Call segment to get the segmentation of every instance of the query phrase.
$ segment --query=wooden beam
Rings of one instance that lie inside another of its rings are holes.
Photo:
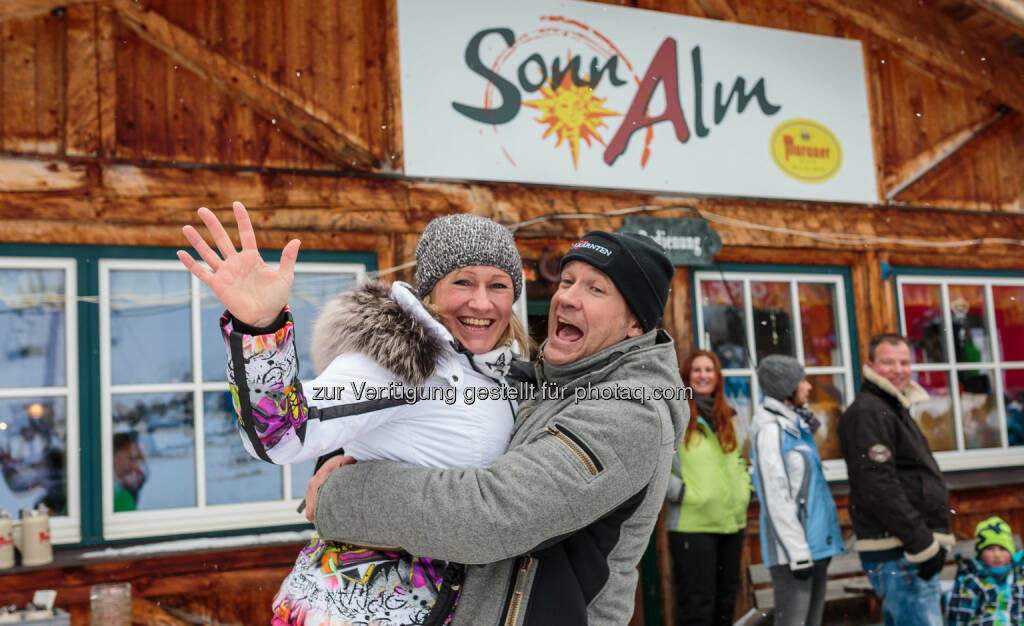
[[[1006,114],[998,114],[937,146],[935,150],[949,150],[951,142],[956,149],[947,154],[940,154],[911,179],[900,189],[894,189],[887,194],[888,199],[913,203],[918,202],[947,175],[955,171],[959,164],[975,156],[991,141],[1012,134],[1022,123],[1021,114],[1016,111],[1011,111]]]
[[[251,108],[287,133],[334,163],[347,168],[371,171],[379,166],[379,160],[371,154],[362,139],[342,129],[322,112],[303,104],[300,96],[289,89],[248,68],[239,67],[237,63],[213,51],[195,36],[175,25],[154,11],[143,8],[130,0],[110,0],[120,19],[135,32],[140,39],[160,50],[177,63],[193,72],[224,93]]]
[[[1000,17],[1009,21],[1018,26],[1024,26],[1024,1],[1020,0],[973,0],[974,3],[990,11]]]
[[[516,237],[527,247],[532,242],[565,241],[594,228],[614,231],[623,224],[623,216],[601,215],[613,211],[649,206],[648,216],[693,217],[693,212],[681,206],[694,207],[710,220],[729,250],[760,249],[770,256],[785,248],[788,261],[797,262],[803,255],[872,250],[906,253],[928,259],[953,259],[977,268],[982,256],[1024,260],[1024,246],[1003,239],[1019,241],[1024,233],[1024,214],[1005,212],[940,211],[913,207],[843,206],[813,203],[716,198],[693,198],[531,187],[496,183],[486,184],[427,183],[384,177],[333,177],[287,173],[253,172],[101,164],[55,166],[55,172],[46,161],[10,158],[0,170],[10,172],[7,190],[0,184],[0,216],[5,217],[1,241],[24,241],[172,245],[181,245],[180,224],[194,222],[194,208],[204,204],[227,216],[231,199],[240,199],[252,209],[255,223],[283,245],[290,233],[303,238],[306,250],[326,245],[326,249],[394,249],[396,263],[407,261],[406,241],[413,243],[428,221],[437,215],[466,211],[500,218],[507,224],[539,220],[516,230]],[[935,243],[934,247],[913,246],[908,240]],[[856,234],[879,240],[848,239]],[[548,219],[558,213],[572,219]],[[938,247],[965,241],[954,247]]]
[[[49,13],[56,9],[68,7],[72,5],[90,3],[96,0],[4,0],[0,5],[0,21],[29,19]]]
[[[4,156],[0,156],[0,192],[47,191],[64,191],[83,190],[87,184],[87,168],[83,165],[74,165],[58,160],[37,160]]]
[[[912,186],[943,162],[953,156],[970,142],[980,142],[994,128],[996,133],[1006,125],[995,126],[998,121],[1012,112],[1008,107],[1001,107],[998,111],[984,119],[954,134],[938,144],[931,146],[925,151],[904,163],[885,180],[886,192],[886,199],[890,201]]]
[[[877,0],[807,0],[807,6],[823,8],[875,34],[928,68],[952,79],[995,104],[1017,105],[1024,100],[1024,60],[995,45],[982,45],[967,33],[961,32],[959,25],[928,4],[923,4],[915,0],[891,0],[884,2]]]

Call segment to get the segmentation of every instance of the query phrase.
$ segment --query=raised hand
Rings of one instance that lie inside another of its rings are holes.
[[[211,249],[196,229],[190,225],[183,226],[184,236],[210,269],[203,267],[185,250],[177,250],[177,256],[189,271],[209,287],[229,312],[237,319],[246,324],[259,327],[271,325],[286,304],[293,280],[295,264],[300,244],[298,239],[290,240],[282,251],[278,270],[266,264],[259,254],[254,231],[244,205],[236,201],[233,208],[242,247],[240,252],[236,250],[224,227],[213,213],[205,207],[199,209],[198,214],[212,236],[220,254]]]

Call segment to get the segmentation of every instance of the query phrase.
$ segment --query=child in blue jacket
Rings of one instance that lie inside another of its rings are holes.
[[[999,517],[992,517],[979,523],[976,529],[976,558],[963,559],[958,555],[958,571],[946,610],[947,624],[954,625],[999,626],[1021,625],[1024,621],[1024,551],[1016,552],[1011,530],[1008,524]]]

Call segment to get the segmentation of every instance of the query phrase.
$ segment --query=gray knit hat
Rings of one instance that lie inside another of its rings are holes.
[[[799,384],[806,376],[804,369],[796,359],[788,356],[778,355],[771,355],[762,359],[756,370],[760,386],[765,395],[781,401],[792,396]]]
[[[422,298],[431,292],[437,282],[454,270],[471,265],[493,266],[507,273],[512,278],[515,299],[519,299],[522,289],[522,262],[511,233],[507,228],[485,217],[464,213],[435,218],[428,224],[418,242],[415,253],[416,269],[415,278],[418,294]]]

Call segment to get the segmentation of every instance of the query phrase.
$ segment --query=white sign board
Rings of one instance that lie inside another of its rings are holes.
[[[861,42],[592,3],[567,1],[398,0],[405,174],[415,177],[501,181],[715,195],[875,203],[877,196]]]

